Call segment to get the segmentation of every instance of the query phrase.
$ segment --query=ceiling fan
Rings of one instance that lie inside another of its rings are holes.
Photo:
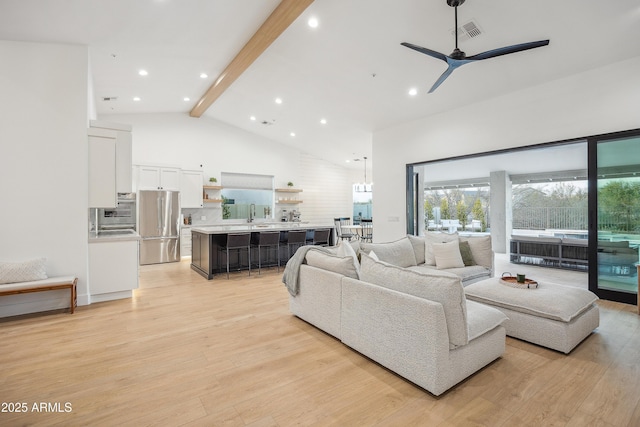
[[[432,50],[406,42],[400,43],[402,45],[440,60],[447,62],[448,66],[447,70],[442,74],[428,92],[431,93],[437,89],[451,74],[457,68],[468,63],[531,49],[548,45],[550,40],[544,40],[525,43],[508,46],[487,51],[482,53],[467,57],[465,53],[458,48],[458,30],[457,7],[463,4],[467,0],[446,0],[447,4],[455,9],[455,50],[448,56],[436,51]]]

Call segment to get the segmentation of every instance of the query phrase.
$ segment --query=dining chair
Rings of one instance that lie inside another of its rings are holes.
[[[361,224],[362,230],[361,239],[364,241],[372,243],[373,228],[373,224],[372,219],[361,219],[360,226]]]
[[[347,218],[343,217],[344,218],[334,218],[334,222],[337,238],[343,240],[351,240],[352,237],[354,237],[354,234],[350,232],[344,232],[341,227],[343,225],[350,225],[350,218],[346,217]]]

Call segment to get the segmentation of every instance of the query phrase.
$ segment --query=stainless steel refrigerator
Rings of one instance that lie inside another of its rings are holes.
[[[139,211],[139,233],[141,237],[140,246],[140,265],[170,262],[180,261],[179,242],[179,230],[178,226],[180,209],[179,204],[179,191],[139,191],[138,207]]]

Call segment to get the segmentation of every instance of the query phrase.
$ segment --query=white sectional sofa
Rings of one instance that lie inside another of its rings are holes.
[[[437,271],[452,273],[461,278],[463,287],[494,276],[494,254],[492,250],[491,239],[489,235],[469,237],[461,236],[456,233],[427,232],[424,236],[417,236],[409,235],[397,241],[386,243],[355,243],[356,248],[366,253],[373,251],[380,260],[392,264],[420,272]]]
[[[363,246],[359,262],[355,251],[349,243],[343,243],[336,249],[304,247],[290,260],[285,271],[284,280],[290,294],[290,310],[293,314],[339,339],[345,344],[434,394],[439,395],[502,355],[505,349],[505,330],[502,324],[508,318],[498,310],[466,299],[461,277],[435,268],[418,268],[412,242],[406,239],[383,246]],[[407,248],[412,252],[407,267],[381,260],[408,255]]]

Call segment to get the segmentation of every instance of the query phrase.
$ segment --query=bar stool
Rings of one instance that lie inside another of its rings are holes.
[[[250,245],[251,233],[238,233],[236,234],[228,234],[225,245],[219,247],[218,254],[218,265],[220,265],[220,256],[222,252],[226,252],[226,261],[227,279],[229,279],[230,263],[230,251],[238,251],[238,269],[241,265],[241,251],[247,250],[249,277],[251,270],[251,256]]]
[[[329,238],[331,230],[332,229],[316,229],[315,231],[314,229],[313,240],[313,245],[326,246],[330,245],[329,244]]]
[[[276,251],[277,267],[279,273],[280,261],[280,254],[279,250],[280,236],[280,231],[264,231],[254,235],[252,245],[253,248],[257,248],[258,265],[259,269],[259,274],[261,274],[262,256],[262,248],[266,248],[267,252],[267,260],[270,259],[269,255],[271,251],[274,247]],[[274,264],[270,264],[271,267]]]
[[[291,257],[291,248],[295,247],[296,251],[300,247],[305,245],[306,241],[306,230],[291,230],[287,232],[287,236],[285,242],[287,249],[287,262]]]

